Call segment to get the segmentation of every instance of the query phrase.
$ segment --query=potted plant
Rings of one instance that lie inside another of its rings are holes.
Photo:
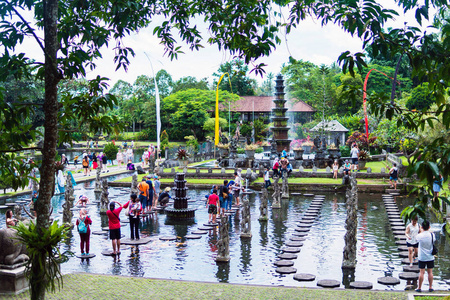
[[[180,163],[180,165],[187,166],[189,162],[188,160],[189,156],[186,150],[184,149],[178,149],[176,156],[177,159]]]
[[[308,140],[309,141],[306,141],[302,143],[302,147],[304,151],[305,154],[310,154],[311,152],[311,150],[314,145],[314,143],[313,142]]]
[[[330,156],[330,157],[334,159],[334,158],[338,158],[339,156],[340,148],[339,150],[333,142],[327,149],[328,153]]]
[[[370,157],[369,153],[365,150],[360,150],[358,154],[358,164],[359,170],[361,170],[366,167],[365,166],[367,161]]]
[[[220,155],[222,156],[226,156],[228,155],[229,143],[227,144],[218,143],[216,147],[220,149]]]
[[[261,144],[261,145],[266,153],[266,151],[269,151],[271,150],[271,144],[267,141],[263,141]]]
[[[256,144],[250,144],[245,146],[245,151],[247,158],[254,158],[255,152],[255,151],[259,146]]]

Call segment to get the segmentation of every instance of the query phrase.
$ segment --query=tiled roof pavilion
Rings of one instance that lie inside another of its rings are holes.
[[[269,113],[275,105],[273,101],[275,99],[274,96],[242,96],[241,99],[231,104],[231,110],[234,112],[246,113],[250,112],[261,113]],[[289,108],[288,112],[302,112],[315,113],[314,109],[309,105],[302,101],[298,100],[292,99],[292,101],[287,101],[285,107]],[[227,110],[229,108],[221,105],[221,109]],[[293,105],[291,103],[297,101]]]

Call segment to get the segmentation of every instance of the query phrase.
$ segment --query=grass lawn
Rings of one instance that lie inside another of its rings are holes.
[[[203,299],[211,300],[216,299],[319,299],[348,300],[358,299],[373,300],[407,300],[407,292],[370,291],[343,289],[312,289],[289,287],[243,285],[220,283],[212,283],[185,281],[151,279],[136,277],[128,277],[93,274],[69,274],[64,276],[64,286],[60,291],[46,294],[46,299],[63,299],[67,300],[92,299]],[[0,299],[29,299],[29,291],[16,295],[0,297]]]

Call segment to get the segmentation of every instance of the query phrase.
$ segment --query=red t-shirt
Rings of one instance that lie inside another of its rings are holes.
[[[217,205],[217,204],[219,200],[219,199],[218,195],[214,194],[211,194],[208,199],[209,200],[209,204],[214,205],[218,206]]]
[[[119,217],[120,217],[120,213],[122,209],[122,207],[118,207],[112,212],[109,210],[106,211],[106,213],[108,217],[108,225],[110,230],[113,229],[118,229],[121,227]],[[123,207],[123,208],[127,208],[129,203],[128,201]]]
[[[87,228],[87,232],[85,233],[90,233],[90,226],[88,225],[92,224],[92,220],[88,217],[90,216],[86,216],[84,220],[84,222]],[[76,226],[78,226],[80,222],[80,218],[78,218],[76,222]]]

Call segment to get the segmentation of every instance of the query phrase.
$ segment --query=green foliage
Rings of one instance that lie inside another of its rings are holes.
[[[177,111],[173,114],[172,119],[173,128],[177,134],[177,136],[182,136],[184,137],[187,132],[192,132],[195,137],[199,139],[203,139],[203,133],[202,127],[208,117],[207,111],[202,108],[202,103],[194,101],[181,104]]]
[[[350,157],[350,149],[351,151],[350,147],[349,147],[346,145],[342,146],[340,146],[340,152],[342,157]]]
[[[181,78],[173,84],[173,88],[172,93],[177,93],[175,92],[191,89],[209,90],[208,85],[207,78],[204,78],[199,81],[194,77],[190,76],[186,76],[188,77],[183,77]]]
[[[434,99],[433,98],[432,93],[428,88],[428,83],[423,83],[423,84],[416,87],[412,90],[411,94],[406,103],[406,107],[411,110],[425,110],[429,109],[432,104],[434,103]]]
[[[369,134],[369,138],[367,138],[366,134],[355,131],[348,138],[346,142],[346,145],[350,147],[351,147],[355,141],[361,151],[363,150],[363,149],[368,151],[371,147],[375,147],[377,146],[376,142],[377,138],[378,137],[373,134]]]
[[[157,136],[156,127],[152,127],[144,129],[137,133],[136,137],[135,135],[136,140],[142,141],[155,140]]]
[[[165,129],[161,132],[160,139],[160,145],[162,153],[164,153],[165,149],[169,146],[169,136]]]
[[[119,150],[117,146],[112,143],[107,143],[104,147],[103,153],[105,154],[108,159],[113,160],[115,159]]]
[[[264,149],[262,147],[258,147],[255,151],[255,153],[263,153],[264,151]]]
[[[26,246],[30,259],[27,263],[26,268],[26,274],[30,281],[32,299],[38,299],[37,295],[42,295],[42,290],[51,291],[55,291],[56,287],[61,288],[62,284],[62,275],[60,271],[60,264],[66,262],[71,252],[67,251],[61,252],[59,246],[66,241],[68,232],[71,228],[64,225],[59,226],[56,220],[47,228],[38,229],[32,220],[27,225],[21,222],[14,227],[17,231],[18,240]]]
[[[364,129],[364,123],[360,122],[362,118],[357,115],[348,115],[336,119],[338,121],[351,132],[357,131],[362,132]]]
[[[245,149],[243,148],[237,148],[236,152],[238,153],[236,154],[245,154]]]
[[[336,88],[337,105],[336,112],[341,115],[350,114],[352,115],[358,112],[362,105],[363,104],[362,95],[363,82],[360,74],[355,74],[354,77],[351,74],[347,73],[340,76],[341,85]]]
[[[186,146],[191,147],[195,150],[193,151],[197,151],[199,146],[198,140],[192,135],[188,136],[185,136],[186,142]]]
[[[207,118],[203,125],[203,130],[210,134],[214,135],[215,129],[215,118]],[[228,123],[227,119],[223,118],[219,118],[219,128],[221,128],[222,132],[224,129],[228,129]]]
[[[221,64],[217,72],[212,75],[218,79],[213,83],[214,87],[216,89],[218,80],[224,73],[228,73],[230,77],[230,81],[228,79],[227,75],[223,77],[223,78],[219,86],[219,90],[227,91],[242,96],[250,96],[255,94],[254,91],[253,85],[255,85],[255,81],[247,77],[248,67],[243,61],[236,59],[235,60]],[[231,88],[230,86],[230,82],[231,80]]]

